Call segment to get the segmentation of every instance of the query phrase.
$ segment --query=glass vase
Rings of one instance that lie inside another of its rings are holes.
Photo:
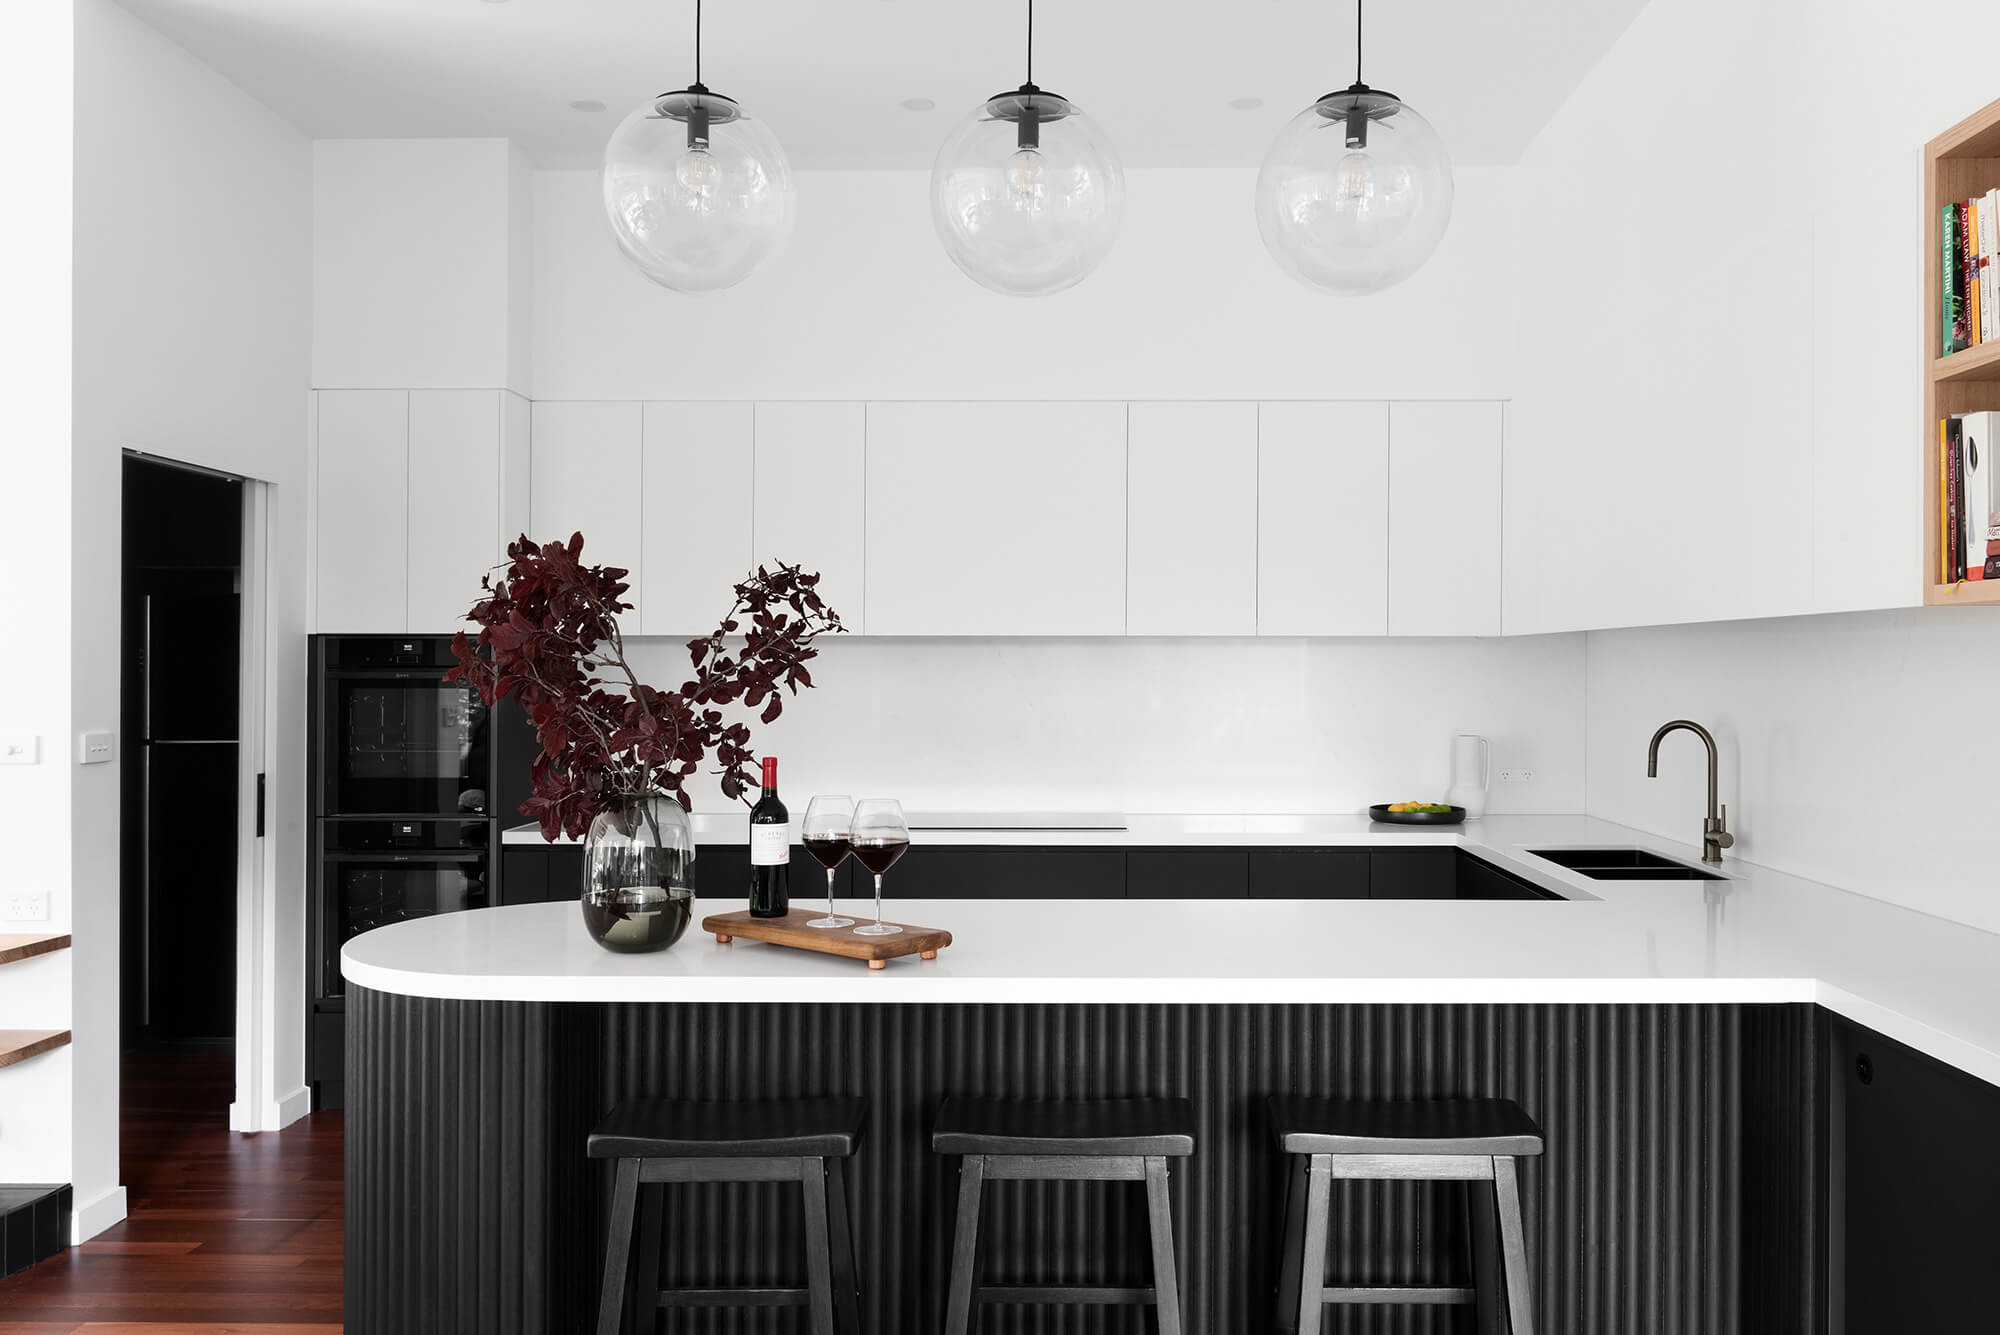
[[[581,900],[582,915],[592,939],[608,950],[629,953],[656,951],[672,946],[685,932],[693,915],[695,846],[688,816],[677,800],[663,793],[621,796],[608,802],[594,818],[584,840],[584,882]]]

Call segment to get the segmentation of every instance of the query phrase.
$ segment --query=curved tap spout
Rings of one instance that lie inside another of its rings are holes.
[[[1680,719],[1664,723],[1652,736],[1648,750],[1647,774],[1649,778],[1657,778],[1659,744],[1668,734],[1677,730],[1691,731],[1701,739],[1707,750],[1707,810],[1704,822],[1703,845],[1703,860],[1713,865],[1721,864],[1723,849],[1733,846],[1734,836],[1728,831],[1726,806],[1719,806],[1718,750],[1713,736],[1703,725],[1690,720]]]

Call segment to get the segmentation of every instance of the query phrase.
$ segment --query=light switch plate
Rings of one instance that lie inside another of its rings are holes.
[[[31,735],[18,735],[0,738],[0,764],[21,765],[33,765],[39,763],[39,737]]]
[[[47,891],[19,891],[6,895],[0,902],[0,920],[12,922],[40,922],[49,920],[49,897]]]
[[[112,731],[89,731],[79,734],[78,763],[84,765],[106,763],[116,759],[116,737]]]

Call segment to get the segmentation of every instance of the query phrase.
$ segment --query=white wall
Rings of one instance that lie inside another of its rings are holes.
[[[275,980],[276,1030],[257,1037],[255,1087],[241,1091],[250,1125],[274,1125],[303,1085],[302,992],[292,971],[303,957],[304,618],[306,602],[305,414],[311,337],[311,181],[308,143],[273,113],[110,0],[76,0],[75,415],[73,441],[73,699],[69,731],[119,724],[119,514],[122,451],[138,450],[271,483],[270,694],[267,726],[272,824],[266,852],[271,918],[260,926],[286,973]],[[75,887],[75,1186],[86,1233],[104,1225],[117,1189],[119,864],[115,822],[120,764],[75,770],[72,834]]]
[[[1130,172],[1125,230],[1100,270],[1074,289],[1047,298],[1019,299],[992,294],[958,272],[944,255],[930,221],[927,172],[800,172],[799,222],[789,245],[767,271],[728,291],[691,297],[656,287],[622,258],[609,234],[593,172],[542,172],[535,180],[534,398],[543,399],[1506,398],[1513,391],[1516,356],[1511,312],[1518,267],[1510,171],[1472,167],[1459,172],[1455,218],[1432,263],[1400,287],[1367,299],[1345,299],[1309,290],[1283,275],[1262,248],[1252,210],[1253,172],[1245,170],[1142,170]]]
[[[2000,932],[2000,789],[1994,785],[1994,731],[1985,688],[2000,660],[2000,620],[1986,608],[1893,611],[1596,633],[1589,635],[1589,813],[1690,843],[1698,843],[1705,800],[1705,760],[1698,740],[1678,734],[1663,742],[1658,780],[1645,778],[1646,745],[1654,729],[1671,718],[1692,717],[1715,732],[1723,760],[1722,791],[1738,841],[1735,856]]]
[[[0,210],[0,243],[12,257],[6,301],[0,303],[0,362],[7,366],[10,427],[0,445],[6,488],[8,545],[17,555],[17,576],[8,595],[8,651],[0,654],[0,732],[13,739],[40,738],[39,766],[0,766],[0,888],[51,893],[51,930],[71,923],[72,850],[65,833],[71,826],[71,585],[60,572],[71,546],[71,324],[73,23],[69,4],[51,0],[9,15],[7,40],[0,44],[0,144],[5,146],[12,195],[34,205]],[[70,1180],[73,1050],[63,1049],[0,1071],[0,1183]],[[63,1028],[70,1026],[72,961],[61,954],[0,969],[0,1027]]]
[[[312,382],[315,388],[507,388],[528,392],[528,172],[520,153],[505,139],[318,140],[312,144]]]
[[[1100,810],[1251,813],[1363,810],[1370,803],[1441,795],[1448,783],[1449,739],[1458,732],[1480,732],[1493,740],[1493,765],[1533,769],[1531,784],[1492,786],[1493,811],[1568,812],[1582,809],[1584,637],[1554,636],[1497,640],[824,640],[813,689],[789,700],[781,719],[758,732],[758,750],[783,758],[783,786],[800,812],[812,792],[899,796],[910,810]],[[687,669],[681,640],[635,640],[640,679],[678,683]],[[699,810],[727,809],[710,784],[694,790]]]

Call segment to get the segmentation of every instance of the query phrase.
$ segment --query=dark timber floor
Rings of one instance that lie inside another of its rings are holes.
[[[130,1212],[126,1221],[24,1273],[0,1282],[0,1335],[338,1335],[342,1314],[343,1194],[342,1114],[316,1113],[280,1134],[242,1135],[227,1130],[227,1107],[232,1098],[233,1062],[226,1050],[129,1053],[124,1064],[121,1156]]]

